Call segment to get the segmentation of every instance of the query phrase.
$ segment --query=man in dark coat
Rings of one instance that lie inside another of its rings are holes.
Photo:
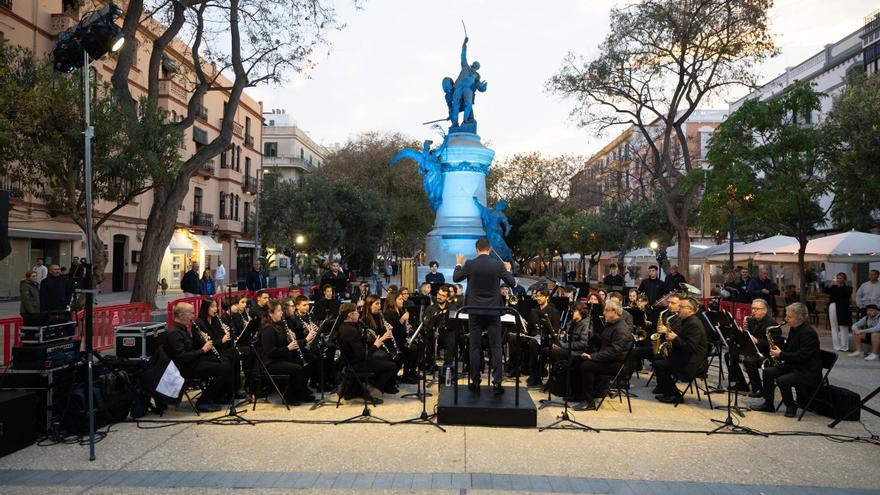
[[[641,282],[638,289],[639,293],[645,294],[648,298],[649,305],[653,305],[661,296],[665,294],[665,287],[663,281],[660,280],[658,276],[658,269],[656,265],[650,265],[648,272],[649,277]]]
[[[187,297],[191,297],[200,295],[200,286],[199,263],[193,262],[190,270],[185,273],[180,283],[180,287]]]
[[[770,356],[778,361],[778,365],[765,367],[763,371],[763,386],[764,402],[753,410],[774,413],[776,409],[774,401],[775,386],[779,387],[781,396],[786,407],[785,417],[794,417],[797,413],[797,407],[792,393],[794,388],[804,392],[813,390],[820,384],[822,368],[819,337],[808,321],[809,315],[807,307],[801,303],[794,303],[786,308],[785,320],[790,327],[787,341],[782,347],[778,347],[782,343],[774,342],[777,346],[769,350]]]
[[[671,265],[664,281],[665,287],[665,293],[681,291],[682,289],[681,284],[686,282],[685,278],[678,270],[678,265]]]
[[[465,306],[502,306],[499,284],[503,281],[513,287],[516,283],[509,263],[490,257],[491,246],[487,238],[480,238],[476,243],[477,258],[465,261],[463,254],[456,254],[456,264],[453,275],[453,281],[457,283],[467,279],[468,285],[465,300]],[[486,331],[489,337],[491,356],[491,367],[494,394],[503,394],[502,379],[502,350],[503,338],[501,330],[500,313],[490,311],[470,311],[468,317],[470,358],[469,363],[470,380],[469,389],[475,392],[479,390],[480,376],[480,366],[482,358],[481,345],[482,332]]]
[[[621,317],[623,313],[622,305],[617,300],[609,300],[604,307],[605,326],[596,342],[588,351],[573,357],[570,363],[572,376],[578,375],[580,379],[580,390],[571,389],[573,393],[578,395],[581,402],[573,407],[579,411],[595,409],[594,399],[603,387],[597,387],[597,375],[614,375],[618,370],[625,359],[633,341],[632,333]]]
[[[253,292],[257,292],[268,288],[268,279],[262,269],[261,262],[257,260],[253,262],[251,270],[248,273],[246,277],[246,289]]]
[[[69,281],[66,277],[61,276],[60,267],[56,264],[51,264],[48,270],[48,276],[40,285],[40,305],[41,311],[54,311],[67,309],[70,303],[72,295],[72,287]]]
[[[674,403],[681,400],[680,394],[675,386],[675,380],[689,382],[704,372],[707,367],[707,337],[706,332],[699,318],[696,314],[699,308],[698,304],[694,299],[687,298],[680,301],[678,316],[680,320],[676,329],[670,328],[665,339],[670,347],[668,360],[661,357],[654,361],[654,370],[658,385],[659,394],[655,396],[659,402]]]

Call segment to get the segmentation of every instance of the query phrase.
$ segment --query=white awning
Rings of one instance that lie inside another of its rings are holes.
[[[188,252],[192,251],[193,247],[191,242],[185,233],[179,231],[175,231],[173,235],[170,243],[168,249],[173,252],[174,251],[181,251]]]
[[[252,249],[255,248],[255,243],[252,241],[235,239],[235,243],[238,247],[239,248],[248,248]]]
[[[199,244],[206,254],[207,253],[218,254],[222,253],[222,245],[216,242],[212,237],[203,235],[193,235],[193,237]]]

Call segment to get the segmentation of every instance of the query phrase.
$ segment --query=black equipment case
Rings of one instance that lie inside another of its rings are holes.
[[[166,322],[138,322],[116,327],[114,331],[115,335],[115,342],[116,356],[125,359],[137,359],[146,360],[150,358],[155,351],[160,334],[166,331]]]
[[[68,322],[42,326],[22,326],[19,331],[20,335],[20,342],[23,344],[41,344],[58,341],[67,341],[72,340],[76,333],[77,329],[77,324],[73,321]]]
[[[41,370],[59,367],[72,364],[77,361],[78,353],[78,348],[77,343],[72,341],[64,342],[63,341],[12,347],[12,361],[11,366],[13,369],[28,370]]]

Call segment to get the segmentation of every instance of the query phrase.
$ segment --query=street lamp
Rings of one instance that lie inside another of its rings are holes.
[[[110,3],[101,9],[87,14],[77,25],[59,34],[59,40],[53,48],[53,68],[58,72],[69,73],[81,67],[83,74],[84,112],[85,127],[84,136],[84,186],[86,255],[89,263],[93,262],[92,250],[93,236],[92,163],[91,146],[94,130],[90,122],[90,62],[102,57],[109,51],[117,51],[124,45],[124,35],[115,22],[123,12],[114,4]],[[79,289],[79,293],[85,293],[85,343],[87,358],[87,397],[89,424],[89,460],[95,460],[93,372],[93,320],[94,298],[97,291],[92,287],[92,276],[91,265],[87,264],[85,288]]]
[[[300,234],[301,235],[297,235],[295,239],[295,243],[299,246],[300,246],[305,243],[305,238],[304,236]]]
[[[649,246],[651,250],[656,252],[659,247],[659,245],[657,241],[653,240],[651,242],[650,240]]]

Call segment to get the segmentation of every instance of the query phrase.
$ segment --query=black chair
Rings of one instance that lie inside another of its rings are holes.
[[[817,398],[817,396],[820,390],[830,385],[828,377],[838,358],[838,354],[834,352],[822,350],[820,348],[820,356],[822,367],[825,371],[819,384],[814,389],[808,400],[803,404],[801,412],[798,417],[798,421],[801,421],[806,412]],[[776,407],[777,412],[783,404],[781,400]],[[800,392],[803,390],[798,390],[798,399],[800,399]],[[796,404],[801,401],[797,400]],[[801,407],[799,403],[797,407]]]
[[[347,358],[345,351],[340,353],[340,358],[342,365],[342,372],[340,382],[337,391],[337,400],[336,407],[338,408],[343,398],[347,399],[353,396],[348,394],[347,387],[356,386],[360,387],[360,394],[365,403],[372,402],[374,406],[378,404],[376,400],[370,395],[369,390],[368,379],[374,376],[374,373],[355,370]]]
[[[189,378],[184,381],[182,389],[182,396],[186,398],[191,408],[199,417],[200,413],[195,403],[202,394],[204,390],[209,384],[209,380],[205,380],[198,378]],[[197,390],[194,394],[190,396],[190,390]]]
[[[713,409],[711,394],[707,384],[708,372],[708,366],[695,376],[688,384],[684,391],[680,391],[675,402],[674,407],[676,407],[683,402],[683,396],[691,390],[694,390],[698,401],[702,401],[700,393],[702,390],[708,399],[710,409]],[[697,380],[702,380],[703,384],[703,388],[701,389]]]
[[[625,358],[621,365],[613,376],[609,375],[599,375],[604,378],[610,378],[610,380],[607,392],[603,394],[598,405],[596,406],[596,410],[599,410],[607,397],[611,394],[616,394],[621,405],[625,394],[629,413],[632,413],[630,389],[630,381],[634,371],[627,368],[629,359],[635,346],[635,341],[633,341],[628,350]]]
[[[272,389],[278,394],[287,410],[291,409],[276,380],[280,381],[288,379],[288,375],[279,375],[270,373],[262,359],[260,349],[258,344],[250,344],[250,355],[253,359],[251,368],[248,371],[249,381],[251,388],[250,392],[252,399],[252,411],[255,411],[259,397],[264,398],[267,402]],[[263,379],[267,379],[271,388],[264,384]]]

